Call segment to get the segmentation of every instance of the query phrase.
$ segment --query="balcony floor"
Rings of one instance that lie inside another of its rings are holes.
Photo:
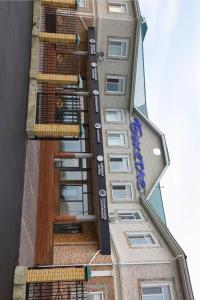
[[[40,148],[40,168],[38,198],[37,221],[36,242],[36,246],[35,263],[43,265],[46,264],[51,264],[53,261],[53,216],[56,211],[56,199],[58,199],[59,192],[58,177],[58,173],[53,167],[54,152],[57,151],[58,143],[55,141],[42,141]]]

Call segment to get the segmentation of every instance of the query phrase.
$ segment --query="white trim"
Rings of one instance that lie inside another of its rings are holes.
[[[107,75],[106,80],[106,93],[111,94],[120,95],[125,93],[125,92],[126,76],[120,75]],[[108,83],[107,80],[110,79],[115,79],[122,80],[122,89],[120,92],[119,87],[119,83],[118,86],[118,90],[116,91],[112,90],[108,90],[107,87]]]

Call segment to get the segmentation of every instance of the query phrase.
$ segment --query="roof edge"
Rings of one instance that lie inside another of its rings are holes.
[[[147,197],[148,200],[151,196],[158,183],[160,183],[160,181],[167,169],[170,164],[170,160],[168,151],[167,150],[167,145],[166,141],[165,136],[148,118],[137,108],[135,107],[134,109],[136,112],[153,130],[155,132],[161,137],[163,149],[164,151],[164,158],[166,166],[164,168],[157,179]]]
[[[175,257],[178,261],[179,269],[182,281],[183,289],[185,297],[185,300],[194,300],[194,297],[191,282],[188,268],[186,259],[186,255],[181,247],[176,240],[167,227],[162,221],[159,216],[158,216],[150,205],[147,199],[144,195],[141,195],[141,202],[143,206],[147,212],[150,216],[154,224],[155,225],[173,253],[174,253]]]

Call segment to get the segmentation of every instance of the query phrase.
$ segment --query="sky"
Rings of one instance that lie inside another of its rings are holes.
[[[146,84],[147,104],[150,120],[165,134],[166,138],[171,162],[161,182],[161,189],[164,203],[167,222],[168,227],[186,253],[195,299],[200,300],[200,287],[199,280],[200,260],[199,256],[200,252],[200,202],[198,190],[200,182],[198,183],[200,166],[200,128],[199,124],[200,120],[200,0],[139,0],[140,4],[141,13],[145,18],[148,26],[148,30],[144,42],[144,53]]]

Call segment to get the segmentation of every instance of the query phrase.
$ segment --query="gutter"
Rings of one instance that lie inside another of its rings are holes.
[[[134,102],[133,102],[135,91],[136,75],[137,71],[138,55],[139,47],[140,29],[141,16],[140,11],[138,0],[133,0],[133,6],[135,7],[136,13],[136,19],[135,17],[136,25],[136,34],[135,45],[135,49],[133,61],[132,74],[132,81],[130,103],[130,113],[132,114],[134,107]]]
[[[142,196],[141,194],[141,202],[143,206],[152,219],[157,228],[165,241],[168,245],[175,256],[178,262],[179,269],[182,282],[183,290],[185,298],[185,300],[194,300],[194,297],[191,282],[188,268],[186,259],[186,255],[169,230],[159,217],[154,211],[151,207],[148,201],[143,194]]]

